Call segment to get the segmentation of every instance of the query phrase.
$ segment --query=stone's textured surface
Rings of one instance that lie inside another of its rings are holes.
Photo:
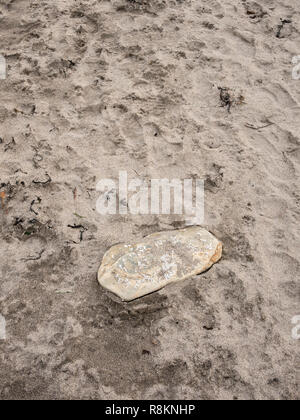
[[[99,282],[102,286],[120,297],[123,301],[130,301],[158,290],[170,283],[177,282],[201,273],[209,268],[221,258],[222,252],[222,244],[214,236],[204,229],[199,227],[193,227],[182,230],[163,232],[150,235],[137,244],[120,244],[112,247],[104,256],[98,275]]]

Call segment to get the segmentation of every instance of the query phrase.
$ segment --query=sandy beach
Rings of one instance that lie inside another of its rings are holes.
[[[0,53],[6,63],[6,75],[0,83],[0,314],[5,323],[5,334],[0,341],[0,399],[127,399],[298,400],[300,395],[300,341],[293,334],[293,319],[300,314],[300,189],[300,37],[300,0],[223,0],[56,0],[1,0],[0,5]],[[95,208],[98,199],[97,184],[103,178],[118,180],[119,171],[126,171],[131,179],[200,179],[205,181],[205,218],[203,226],[223,243],[223,258],[208,271],[131,302],[122,302],[99,286],[96,274],[106,251],[116,243],[137,241],[153,233],[186,227],[185,217],[176,215],[100,215]]]

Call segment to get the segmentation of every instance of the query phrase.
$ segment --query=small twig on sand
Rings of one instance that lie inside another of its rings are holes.
[[[292,22],[292,20],[288,19],[281,19],[281,24],[279,25],[278,26],[276,34],[276,37],[280,39],[285,37],[281,35],[281,33],[283,29],[286,24],[291,24]]]
[[[55,293],[58,294],[65,294],[63,293],[69,294],[73,292],[70,290],[56,290]]]
[[[81,219],[84,219],[86,217],[79,215],[79,214],[75,212],[74,215],[75,216]]]
[[[50,176],[46,173],[45,175],[46,175],[48,179],[45,181],[39,181],[33,180],[32,183],[37,185],[38,184],[45,185],[51,182],[52,182],[52,180]]]
[[[44,249],[37,255],[39,256],[33,257],[24,258],[21,260],[27,262],[30,261],[35,261],[40,260],[45,251],[45,249]]]
[[[6,152],[11,149],[13,149],[13,148],[16,144],[14,137],[13,136],[11,142],[5,145],[4,152]]]
[[[232,97],[228,88],[226,88],[218,87],[218,88],[220,92],[220,98],[222,105],[222,107],[227,107],[228,112],[231,113],[231,109],[234,102]]]
[[[83,233],[89,229],[86,228],[82,225],[77,225],[73,224],[75,225],[68,225],[69,228],[74,229],[80,229],[80,243],[83,239]]]
[[[34,213],[35,215],[39,215],[38,214],[33,208],[33,206],[36,202],[36,200],[33,200],[31,203],[30,207],[30,211]],[[41,203],[41,201],[40,197],[37,197],[38,204],[39,203]]]
[[[4,191],[2,191],[1,193],[0,191],[1,204],[1,208],[4,209],[5,205],[5,196],[6,196]]]
[[[255,126],[251,124],[248,123],[244,125],[246,126],[246,127],[254,130],[258,130],[258,131],[262,129],[266,128],[275,124],[276,123],[270,123],[266,125],[259,127]]]
[[[72,225],[68,225],[69,228],[76,229],[80,229],[87,230],[84,226],[80,225],[74,225],[76,224]]]

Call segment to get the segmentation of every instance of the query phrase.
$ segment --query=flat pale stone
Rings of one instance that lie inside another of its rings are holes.
[[[203,228],[196,226],[181,230],[156,233],[146,237],[141,242],[134,244],[119,244],[113,247],[104,255],[102,263],[98,273],[98,280],[101,286],[115,294],[125,301],[130,301],[158,290],[171,283],[177,282],[201,273],[208,269],[222,257],[222,244],[213,235]]]

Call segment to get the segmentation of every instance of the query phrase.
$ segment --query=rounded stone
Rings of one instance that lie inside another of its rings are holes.
[[[156,291],[171,283],[182,281],[207,270],[222,257],[222,243],[205,229],[196,226],[180,230],[156,233],[146,237],[142,241],[135,244],[119,244],[114,246],[104,255],[102,263],[98,273],[98,280],[101,286],[120,297],[123,301],[130,301]]]

